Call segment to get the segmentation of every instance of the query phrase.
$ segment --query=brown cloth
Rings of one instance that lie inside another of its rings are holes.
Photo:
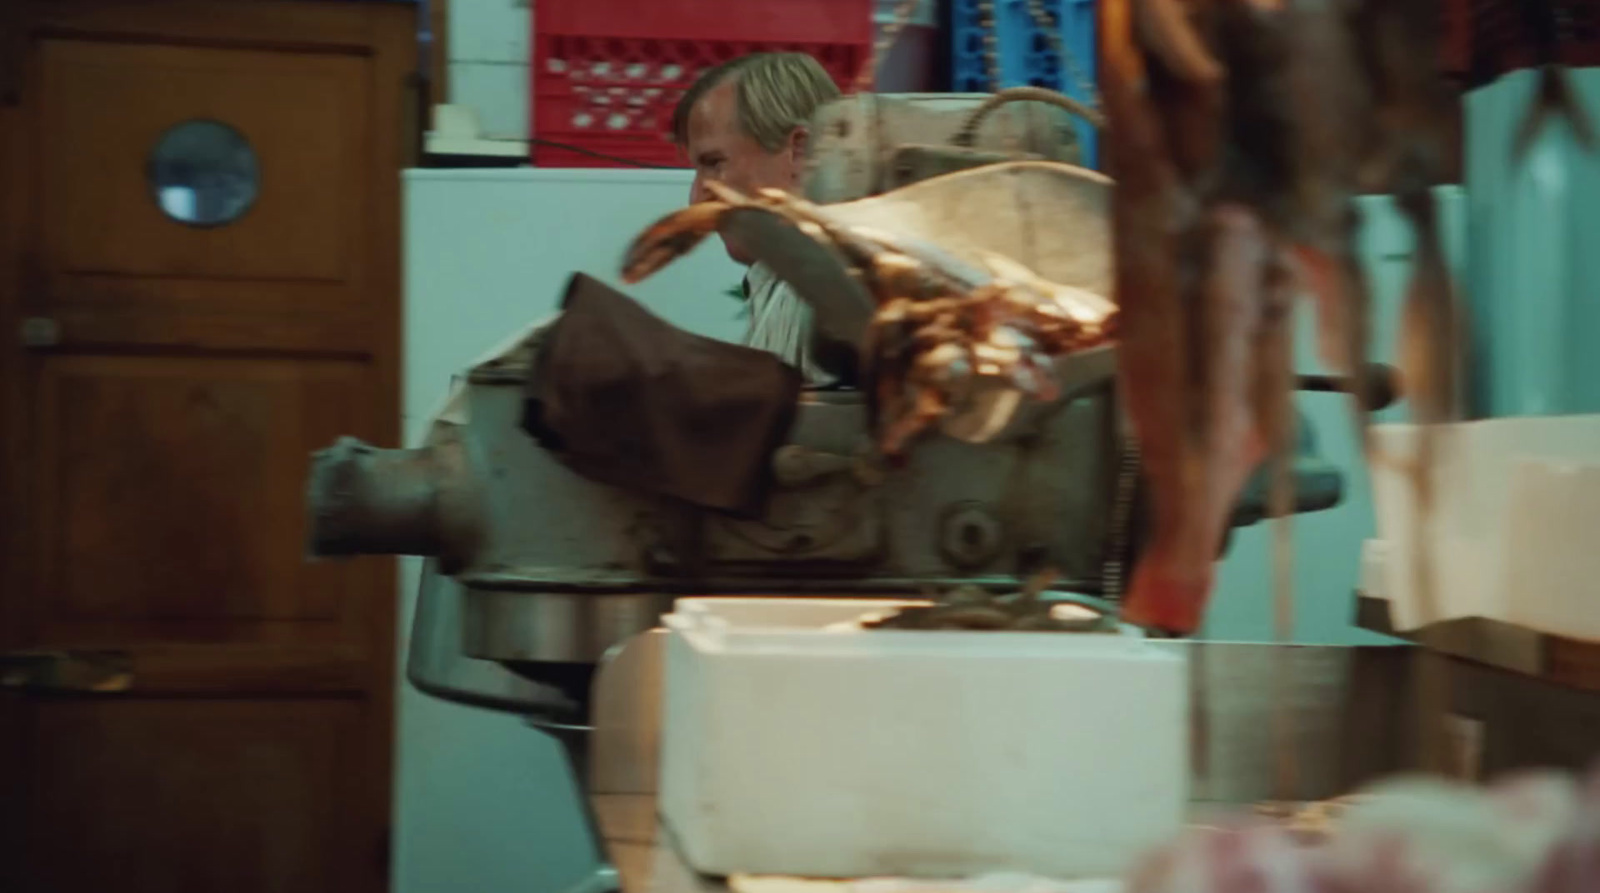
[[[620,292],[580,272],[569,280],[560,315],[541,335],[526,396],[523,428],[576,472],[602,483],[673,497],[703,507],[746,515],[759,515],[771,481],[771,456],[784,440],[793,421],[802,384],[800,372],[769,353],[692,334],[672,326]]]

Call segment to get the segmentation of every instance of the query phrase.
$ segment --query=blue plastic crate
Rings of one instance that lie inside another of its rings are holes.
[[[1091,105],[1096,102],[1073,75],[1074,68],[1092,86],[1097,83],[1094,0],[1038,0],[1045,12],[1056,21],[1061,44],[1072,57],[1072,68],[1061,61],[1049,36],[1039,28],[1029,10],[1029,0],[986,0],[995,20],[992,33],[985,28],[982,0],[952,0],[951,15],[952,59],[952,92],[990,92],[998,88],[1033,85],[1056,90]],[[1097,167],[1096,131],[1087,121],[1074,117],[1085,166]],[[994,33],[999,84],[992,83],[984,56],[984,34]]]

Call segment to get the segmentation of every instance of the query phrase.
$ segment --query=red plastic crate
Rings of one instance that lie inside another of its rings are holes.
[[[534,7],[531,101],[532,163],[545,167],[688,166],[670,135],[671,115],[678,98],[702,69],[756,51],[800,51],[813,55],[843,88],[848,88],[871,54],[873,0],[783,0],[771,3],[684,0],[541,0]]]

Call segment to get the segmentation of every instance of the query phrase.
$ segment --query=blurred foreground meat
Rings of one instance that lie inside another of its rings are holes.
[[[1312,844],[1299,843],[1282,825],[1260,821],[1192,830],[1146,859],[1130,876],[1126,893],[1592,893],[1600,888],[1600,770],[1596,770],[1585,781],[1559,773],[1534,773],[1508,777],[1485,789],[1431,779],[1400,778],[1376,785],[1360,793],[1325,840]]]
[[[1435,0],[1108,0],[1100,5],[1108,147],[1115,179],[1114,221],[1122,394],[1138,438],[1151,495],[1152,529],[1124,600],[1125,619],[1186,635],[1199,625],[1212,588],[1214,567],[1227,519],[1247,478],[1265,456],[1284,456],[1290,441],[1292,295],[1304,286],[1316,297],[1323,359],[1337,374],[1352,375],[1364,364],[1369,336],[1368,298],[1352,242],[1359,222],[1351,199],[1359,192],[1391,192],[1412,220],[1418,237],[1417,268],[1402,324],[1401,385],[1419,423],[1447,421],[1458,413],[1460,318],[1435,232],[1430,191],[1446,159],[1450,92],[1438,74]],[[1365,443],[1366,411],[1357,393],[1358,419]],[[1281,486],[1276,515],[1288,514]],[[1415,463],[1425,467],[1430,440]]]

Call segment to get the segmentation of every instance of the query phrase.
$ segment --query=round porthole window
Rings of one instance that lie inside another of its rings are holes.
[[[213,227],[226,225],[242,217],[254,205],[259,189],[259,164],[256,154],[243,134],[229,125],[213,120],[196,119],[177,124],[163,133],[151,151],[147,163],[147,178],[154,201],[168,218],[189,226]]]

